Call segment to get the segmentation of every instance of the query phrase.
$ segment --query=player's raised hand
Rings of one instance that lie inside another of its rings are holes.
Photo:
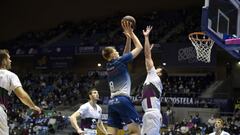
[[[128,21],[122,21],[121,24],[124,31],[124,34],[127,35],[131,36],[131,35],[133,32],[133,28],[131,27],[132,23]]]
[[[84,135],[84,131],[80,129],[76,132],[80,135]]]
[[[145,31],[144,29],[143,31],[143,35],[146,37],[148,37],[153,27],[151,26],[147,26]]]

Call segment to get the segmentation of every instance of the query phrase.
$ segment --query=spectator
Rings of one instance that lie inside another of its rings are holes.
[[[213,113],[209,119],[208,118],[208,123],[210,126],[214,126],[215,122],[216,122],[216,118],[215,120]]]

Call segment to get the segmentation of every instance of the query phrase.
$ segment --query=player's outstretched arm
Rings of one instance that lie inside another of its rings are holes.
[[[152,29],[152,26],[148,26],[147,25],[146,30],[143,30],[143,34],[145,39],[144,48],[145,62],[146,70],[149,71],[154,65],[152,58],[151,49],[153,46],[150,46],[149,37],[149,35]]]
[[[124,21],[122,25],[123,28],[127,35],[128,34],[130,36],[133,42],[135,47],[131,52],[133,56],[133,58],[134,58],[139,55],[139,54],[143,48],[142,45],[139,40],[137,36],[135,35],[131,26],[131,22],[125,21]]]
[[[40,114],[41,113],[41,109],[33,103],[32,99],[30,97],[26,91],[21,87],[17,87],[14,91],[14,92],[19,99],[20,99],[22,103],[29,107],[31,109],[36,111]]]
[[[78,134],[83,135],[84,133],[84,132],[78,125],[77,121],[77,117],[81,116],[79,115],[81,114],[77,111],[75,112],[70,116],[70,120],[71,124],[75,130],[76,130]]]
[[[124,30],[123,34],[126,36],[126,42],[123,54],[128,53],[131,51],[131,38],[129,34]],[[123,29],[123,23],[124,21],[121,22],[122,27]]]

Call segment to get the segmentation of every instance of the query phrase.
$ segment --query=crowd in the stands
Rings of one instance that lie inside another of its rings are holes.
[[[62,129],[68,125],[69,125],[68,116],[61,115],[61,112],[56,112],[55,110],[57,106],[75,105],[82,99],[87,99],[87,90],[94,85],[95,76],[78,76],[68,72],[50,72],[46,73],[42,72],[41,73],[33,72],[28,73],[19,73],[19,77],[22,82],[23,87],[29,94],[36,104],[43,109],[43,113],[39,115],[31,111],[21,104],[17,97],[9,98],[13,101],[10,101],[11,105],[10,109],[8,111],[9,120],[10,134],[23,135],[34,135],[32,134],[44,135],[48,133],[54,133],[58,129]],[[15,96],[13,93],[11,96]]]
[[[87,20],[79,23],[75,23],[67,22],[60,24],[56,27],[48,30],[49,31],[34,32],[30,32],[24,33],[20,36],[14,39],[4,42],[0,43],[0,45],[6,47],[11,50],[12,54],[21,55],[35,55],[41,53],[46,53],[44,49],[50,46],[92,46],[97,48],[103,46],[109,45],[113,45],[117,46],[121,45],[125,39],[124,34],[123,36],[120,21],[125,14],[122,13],[114,16],[99,20]],[[151,25],[155,28],[152,33],[151,40],[152,42],[157,44],[162,43],[171,43],[184,42],[188,41],[187,36],[190,32],[200,30],[200,12],[196,9],[181,9],[183,10],[165,11],[154,11],[150,13],[143,15],[134,15],[137,21],[137,25],[135,31],[137,35],[139,35],[140,40],[143,40],[142,31],[147,25]]]
[[[183,120],[181,121],[174,122],[172,119],[173,112],[170,107],[169,109],[166,110],[166,112],[162,112],[163,116],[163,120],[162,135],[183,135],[181,134],[188,135],[206,135],[211,133],[214,132],[214,126],[216,118],[219,118],[220,116],[216,114],[212,114],[208,120],[206,121],[208,122],[203,122],[199,113],[197,113],[193,115],[189,115],[189,118],[183,118]],[[231,134],[232,135],[239,135],[240,133],[240,111],[238,110],[236,110],[234,114],[226,117],[222,117],[222,118],[224,121],[224,126],[222,130],[223,130]]]

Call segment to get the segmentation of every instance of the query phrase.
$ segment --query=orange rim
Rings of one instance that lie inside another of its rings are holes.
[[[190,40],[197,41],[207,42],[208,41],[212,41],[212,39],[211,39],[207,36],[209,38],[203,39],[195,38],[199,36],[197,35],[203,35],[201,36],[207,35],[203,32],[192,32],[194,33],[190,33],[188,36]]]
[[[207,35],[203,32],[193,32],[189,34],[189,36],[196,35]]]

